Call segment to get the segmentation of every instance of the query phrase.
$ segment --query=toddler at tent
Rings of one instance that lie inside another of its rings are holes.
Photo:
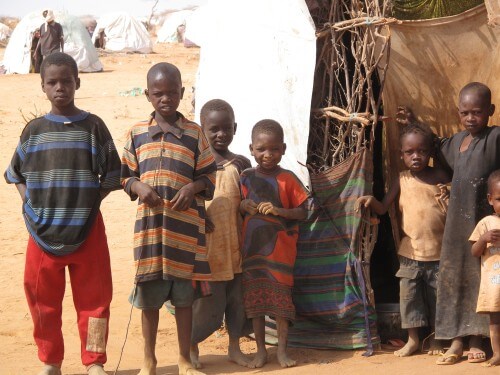
[[[99,209],[102,200],[110,191],[119,189],[120,161],[110,134],[104,122],[97,116],[78,109],[74,102],[75,91],[80,87],[77,65],[73,58],[57,51],[44,59],[41,68],[42,89],[51,103],[51,111],[46,115],[30,121],[22,132],[20,142],[5,175],[7,183],[15,183],[23,202],[23,214],[30,237],[28,241],[24,281],[26,295],[34,325],[34,336],[38,349],[39,359],[46,364],[39,375],[61,375],[61,365],[64,358],[64,346],[61,328],[62,302],[65,291],[65,268],[69,271],[81,342],[81,357],[89,375],[105,375],[102,365],[106,362],[106,346],[109,322],[109,307],[112,297],[112,285],[109,254],[104,224]]]
[[[259,167],[245,170],[242,174],[240,180],[242,196],[240,211],[244,215],[242,253],[243,259],[243,281],[244,303],[246,314],[252,320],[257,346],[257,354],[248,367],[262,367],[267,361],[267,352],[265,344],[265,315],[276,317],[278,336],[278,344],[277,359],[282,367],[292,367],[297,363],[288,357],[286,351],[289,321],[295,319],[295,308],[292,301],[293,271],[296,255],[296,244],[298,236],[298,227],[297,220],[305,219],[308,213],[304,207],[308,198],[308,193],[297,177],[290,171],[280,168],[279,163],[286,150],[282,126],[274,120],[266,119],[258,122],[252,129],[250,151]]]
[[[487,316],[475,313],[480,281],[480,262],[470,254],[471,246],[469,237],[478,222],[484,217],[490,214],[491,208],[487,199],[487,179],[492,172],[500,167],[500,126],[488,126],[489,117],[493,115],[495,107],[491,102],[491,91],[486,85],[474,81],[464,86],[459,93],[458,114],[464,130],[440,141],[437,157],[439,164],[449,168],[453,175],[451,185],[449,204],[440,258],[436,312],[436,339],[452,340],[451,346],[436,363],[442,365],[453,365],[461,359],[464,349],[463,337],[470,336],[469,343],[468,362],[484,362],[487,358],[481,347],[482,337],[489,334]],[[401,107],[398,117],[404,122],[414,116],[408,108]]]
[[[149,120],[134,125],[128,134],[122,158],[121,184],[133,200],[139,198],[134,234],[134,256],[137,268],[134,288],[130,297],[131,304],[142,310],[142,331],[144,339],[144,362],[140,375],[156,374],[155,344],[159,319],[159,310],[168,299],[174,307],[179,347],[179,360],[178,365],[180,374],[202,374],[192,368],[190,361],[190,345],[192,329],[192,305],[195,298],[195,290],[208,294],[205,281],[210,280],[210,270],[206,255],[205,240],[205,213],[204,200],[212,199],[217,167],[209,145],[199,126],[188,120],[177,110],[184,91],[179,70],[173,64],[159,62],[148,70],[146,96],[155,109]]]
[[[239,207],[241,200],[239,184],[240,172],[251,167],[250,161],[243,156],[232,153],[229,148],[236,130],[236,126],[233,109],[226,101],[215,99],[207,102],[202,108],[200,114],[202,129],[207,139],[218,166],[215,190],[213,200],[204,203],[207,211],[206,226],[206,240],[208,260],[212,275],[210,283],[211,296],[196,300],[193,305],[193,324],[191,344],[191,361],[196,368],[200,368],[198,344],[204,340],[221,327],[224,317],[229,337],[228,355],[231,360],[242,366],[248,366],[248,361],[240,350],[239,339],[245,334],[250,333],[246,326],[247,321],[243,305],[243,299],[241,279],[241,234],[242,218],[239,211]]]
[[[372,196],[364,196],[357,199],[356,210],[361,206],[368,207],[379,215],[385,214],[392,203],[399,197],[399,208],[401,215],[401,228],[404,234],[399,245],[398,253],[400,264],[400,268],[396,275],[400,280],[400,305],[402,328],[408,330],[408,341],[404,347],[394,352],[397,357],[409,356],[418,350],[419,346],[418,328],[428,326],[434,331],[435,322],[437,277],[442,239],[445,223],[448,191],[444,185],[450,179],[444,170],[432,167],[428,165],[432,152],[434,135],[428,127],[418,123],[412,123],[403,129],[400,137],[401,149],[401,157],[408,170],[401,172],[381,202]],[[431,340],[429,354],[438,354],[441,348],[439,342]]]
[[[493,352],[493,356],[485,366],[496,366],[500,365],[500,169],[492,173],[488,180],[488,192],[487,196],[489,203],[494,208],[494,214],[487,216],[480,220],[469,239],[472,243],[471,254],[476,257],[481,257],[481,279],[476,312],[488,314],[490,319],[489,326],[490,336]]]

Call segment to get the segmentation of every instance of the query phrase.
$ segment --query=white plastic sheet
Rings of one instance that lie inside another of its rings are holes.
[[[209,2],[203,11],[204,15],[203,34],[198,38],[188,34],[189,26],[186,32],[186,38],[201,46],[199,71],[196,87],[196,119],[199,123],[199,112],[204,103],[211,99],[218,98],[223,99],[230,103],[234,109],[238,128],[230,149],[234,152],[245,155],[255,164],[250,155],[251,130],[254,124],[261,119],[270,118],[278,121],[284,128],[287,151],[281,162],[282,167],[293,171],[305,184],[309,186],[309,177],[307,169],[298,163],[306,164],[310,110],[316,51],[315,28],[304,0],[215,0]]]
[[[99,59],[88,32],[81,21],[77,17],[61,12],[55,12],[55,20],[62,25],[64,36],[64,52],[73,57],[77,63],[79,71],[88,72],[101,71],[103,67]],[[31,59],[30,55],[33,35],[35,31],[45,22],[41,10],[26,15],[18,24],[12,33],[4,54],[4,60],[0,65],[4,65],[7,74],[28,74],[30,70]]]

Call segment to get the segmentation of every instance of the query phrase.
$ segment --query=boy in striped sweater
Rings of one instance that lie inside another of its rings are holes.
[[[81,342],[81,359],[90,375],[104,375],[103,365],[106,361],[106,347],[109,323],[109,307],[112,296],[112,285],[109,252],[100,206],[102,200],[110,191],[119,189],[120,161],[110,134],[104,122],[97,116],[81,110],[75,106],[74,95],[80,84],[76,62],[67,54],[56,52],[44,59],[41,68],[41,88],[51,103],[51,111],[44,116],[30,121],[22,132],[19,143],[5,175],[6,182],[16,185],[23,202],[23,215],[30,236],[27,247],[24,284],[27,299],[34,325],[34,336],[38,349],[38,357],[45,365],[39,375],[60,375],[64,353],[64,346],[61,328],[62,302],[65,289],[65,268],[69,271]]]

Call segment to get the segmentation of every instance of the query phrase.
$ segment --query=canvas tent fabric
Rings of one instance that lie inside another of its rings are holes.
[[[164,18],[163,24],[157,33],[156,43],[173,43],[182,42],[184,41],[179,39],[178,28],[180,26],[186,26],[187,21],[193,12],[192,10],[183,10],[174,12],[167,14]]]
[[[94,43],[99,34],[100,29],[105,31],[105,49],[117,52],[127,52],[150,53],[153,51],[151,39],[144,25],[131,15],[125,12],[114,12],[102,16],[98,19],[93,36]]]
[[[284,127],[287,149],[281,164],[284,168],[292,170],[306,185],[310,186],[307,169],[298,163],[306,164],[310,108],[316,53],[315,29],[304,0],[258,0],[250,2],[241,0],[213,0],[203,7],[205,24],[203,34],[193,38],[189,33],[189,23],[186,32],[186,37],[201,47],[199,68],[195,94],[196,106],[196,121],[199,121],[199,112],[204,103],[211,99],[218,98],[228,101],[234,107],[238,130],[231,146],[233,150],[246,156],[253,160],[249,151],[251,129],[257,121],[267,118],[275,119]]]
[[[82,23],[77,17],[61,12],[54,12],[56,21],[62,25],[64,36],[64,52],[73,57],[77,63],[79,71],[84,72],[90,72],[101,71],[103,68],[89,35],[86,29]],[[42,15],[42,11],[37,11],[26,15],[18,24],[12,33],[4,54],[4,58],[0,65],[3,65],[7,74],[26,74],[30,72],[31,58],[31,49],[33,34],[44,22]]]
[[[7,39],[11,34],[11,29],[6,25],[2,23],[0,23],[0,41],[3,41]]]
[[[459,14],[483,3],[483,0],[392,0],[392,8],[394,17],[406,20],[427,19],[443,17]]]

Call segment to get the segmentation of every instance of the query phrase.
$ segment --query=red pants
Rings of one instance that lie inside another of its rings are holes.
[[[65,290],[65,268],[68,266],[81,343],[81,353],[82,363],[86,366],[96,363],[102,364],[106,363],[106,345],[108,336],[109,320],[109,308],[112,297],[112,283],[109,253],[103,220],[100,212],[86,240],[76,252],[63,256],[54,256],[43,251],[30,236],[27,249],[24,282],[25,291],[34,326],[34,338],[38,348],[38,355],[40,360],[45,363],[62,363],[64,356],[64,345],[61,327],[62,323],[62,302]]]

